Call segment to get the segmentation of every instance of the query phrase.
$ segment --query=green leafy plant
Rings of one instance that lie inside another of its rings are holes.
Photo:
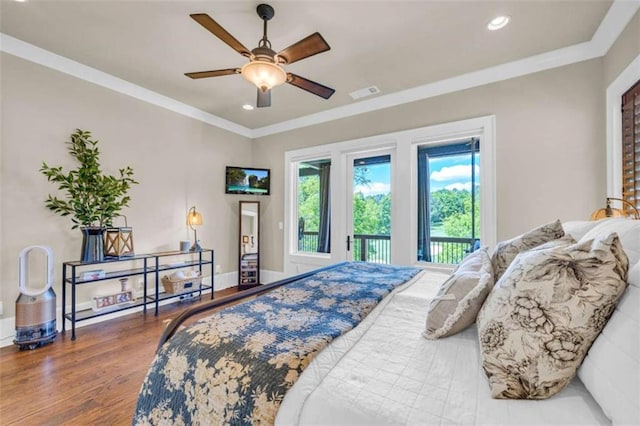
[[[103,227],[112,225],[113,220],[123,208],[128,206],[130,199],[127,193],[132,185],[138,183],[133,178],[133,170],[129,166],[119,169],[119,176],[106,175],[100,170],[98,140],[91,140],[91,132],[76,129],[67,143],[69,154],[78,161],[79,165],[76,169],[65,173],[62,167],[50,167],[44,161],[40,170],[47,178],[51,182],[58,184],[58,190],[66,192],[66,200],[50,194],[45,201],[45,206],[50,210],[63,216],[70,216],[73,223],[72,230],[81,226],[96,226]]]

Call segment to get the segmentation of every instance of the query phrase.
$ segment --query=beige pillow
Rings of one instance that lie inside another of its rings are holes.
[[[518,399],[545,399],[560,391],[573,377],[592,343],[603,328],[627,285],[624,279],[628,265],[616,233],[602,239],[590,240],[571,245],[525,252],[518,255],[491,292],[477,318],[478,332],[484,369],[489,379],[492,397]]]
[[[456,334],[475,322],[476,316],[494,283],[492,266],[487,247],[483,247],[467,256],[451,276],[441,286],[437,294],[431,302],[428,310],[425,330],[422,335],[429,339],[435,339]]]
[[[554,222],[538,227],[512,239],[500,242],[496,246],[491,257],[494,273],[494,279],[497,282],[509,265],[519,253],[523,252],[545,243],[559,238],[565,235],[560,220]]]

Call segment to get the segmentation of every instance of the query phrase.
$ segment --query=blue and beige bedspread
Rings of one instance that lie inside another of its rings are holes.
[[[182,425],[201,424],[273,424],[277,410],[285,394],[316,354],[335,338],[355,327],[381,300],[398,286],[408,281],[420,271],[415,268],[354,262],[339,265],[286,285],[253,300],[226,309],[191,325],[179,332],[165,344],[154,360],[141,389],[133,421],[134,424],[163,424]]]

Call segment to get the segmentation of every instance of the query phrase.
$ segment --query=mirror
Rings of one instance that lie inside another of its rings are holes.
[[[260,284],[260,278],[259,245],[260,235],[259,231],[260,213],[260,203],[257,201],[239,201],[239,276],[238,285],[240,290],[250,288]]]

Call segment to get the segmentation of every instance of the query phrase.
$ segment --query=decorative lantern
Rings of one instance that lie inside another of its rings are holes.
[[[126,216],[123,216],[125,221],[125,227],[117,227],[107,228],[104,245],[104,256],[121,258],[135,255],[134,254],[134,250],[132,228],[128,226]]]

